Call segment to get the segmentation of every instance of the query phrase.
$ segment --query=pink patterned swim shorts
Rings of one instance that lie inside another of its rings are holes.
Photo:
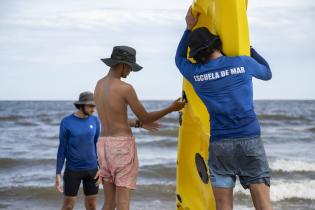
[[[97,144],[97,149],[98,159],[100,167],[100,174],[104,181],[114,183],[116,186],[125,187],[129,189],[136,189],[136,185],[139,165],[138,160],[136,143],[134,137],[114,137],[104,136],[99,138]]]

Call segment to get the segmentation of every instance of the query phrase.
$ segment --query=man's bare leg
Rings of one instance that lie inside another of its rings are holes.
[[[129,210],[130,198],[130,189],[123,187],[116,187],[116,200],[117,210]]]
[[[216,210],[232,210],[233,208],[233,188],[224,188],[214,187],[213,190],[214,195],[216,203]]]
[[[76,197],[68,196],[64,196],[63,207],[62,205],[62,210],[72,210],[74,207],[76,199]]]
[[[103,180],[104,196],[104,203],[102,209],[103,210],[115,210],[116,205],[115,201],[116,195],[115,197],[116,191],[116,187],[112,182],[108,182]]]
[[[86,210],[96,210],[96,195],[92,195],[88,196],[85,196],[85,206]]]
[[[249,187],[252,199],[254,205],[256,210],[272,210],[272,207],[270,199],[270,187],[264,184],[264,183],[261,183],[257,184],[251,184]]]

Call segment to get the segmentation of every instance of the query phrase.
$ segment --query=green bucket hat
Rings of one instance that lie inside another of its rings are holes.
[[[136,63],[136,51],[134,48],[126,46],[115,46],[113,49],[112,53],[110,58],[105,58],[101,59],[107,66],[112,67],[120,63],[123,63],[129,65],[134,72],[140,71],[142,68],[141,66]]]

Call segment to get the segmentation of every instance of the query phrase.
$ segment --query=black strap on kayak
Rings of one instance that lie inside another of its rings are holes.
[[[182,94],[182,100],[186,102],[187,104],[188,102],[188,101],[185,91],[183,89]]]
[[[181,97],[182,101],[183,101],[187,103],[188,102],[186,94],[184,90],[182,92],[182,99]],[[179,113],[179,121],[180,127],[182,125],[182,121],[183,113],[181,110]]]

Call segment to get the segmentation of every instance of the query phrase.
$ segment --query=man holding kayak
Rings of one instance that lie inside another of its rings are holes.
[[[211,135],[210,139],[211,145],[209,149],[209,162],[211,180],[216,203],[217,210],[233,210],[233,188],[235,187],[236,177],[238,176],[243,187],[250,190],[251,195],[254,205],[257,210],[271,210],[270,193],[270,171],[262,141],[260,136],[261,132],[259,123],[254,110],[252,77],[262,80],[270,80],[272,75],[269,64],[251,47],[251,56],[241,56],[231,57],[223,55],[222,51],[222,44],[219,36],[211,34],[207,28],[202,27],[192,31],[192,29],[196,24],[199,18],[193,16],[190,8],[186,17],[187,28],[179,44],[176,54],[175,62],[182,75],[193,85],[194,89],[207,108],[210,116]],[[190,49],[189,57],[195,58],[196,63],[192,63],[186,58],[188,46]]]

